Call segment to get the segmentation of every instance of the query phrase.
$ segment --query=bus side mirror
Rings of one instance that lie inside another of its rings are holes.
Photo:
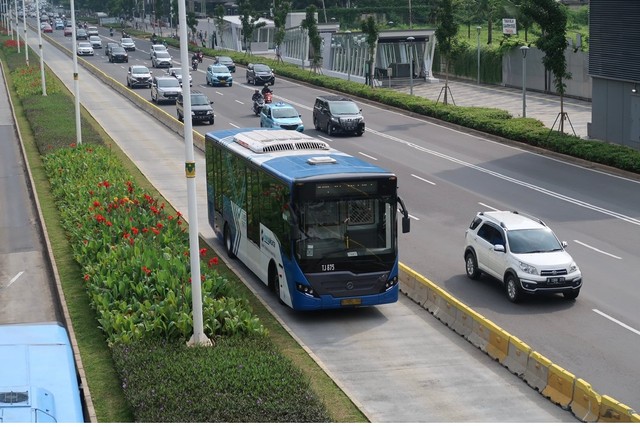
[[[410,220],[408,212],[404,203],[400,197],[397,198],[397,199],[401,209],[400,210],[403,216],[402,219],[402,233],[406,233],[410,232]]]

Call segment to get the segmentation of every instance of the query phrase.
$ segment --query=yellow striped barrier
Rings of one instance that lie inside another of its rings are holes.
[[[548,379],[548,371],[549,367],[552,363],[549,359],[543,356],[539,353],[533,350],[530,354],[525,372],[523,378],[531,387],[541,392],[546,388]]]
[[[456,305],[451,301],[455,300],[445,291],[440,289],[435,289],[435,310],[433,313],[435,317],[445,324],[449,326],[453,325],[457,316],[457,309]]]
[[[542,395],[549,398],[553,402],[559,405],[564,409],[568,408],[573,399],[574,386],[576,378],[574,375],[555,364],[551,364],[548,369],[547,386],[542,391]]]
[[[631,408],[606,395],[602,395],[600,409],[600,416],[597,422],[621,422],[626,423],[631,422],[633,417],[636,415],[635,411]]]
[[[512,335],[509,340],[509,345],[507,353],[507,356],[503,362],[503,365],[511,372],[519,376],[523,376],[527,368],[528,359],[531,352],[531,347],[516,337]]]
[[[576,418],[584,422],[594,422],[598,421],[599,417],[601,400],[601,396],[592,389],[591,385],[582,379],[578,378],[575,382],[573,396],[573,400],[570,405],[570,409]]]
[[[509,346],[510,334],[487,319],[484,318],[485,326],[489,331],[489,341],[486,350],[488,355],[502,364],[507,355]]]

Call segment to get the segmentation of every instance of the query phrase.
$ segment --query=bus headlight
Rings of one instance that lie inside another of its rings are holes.
[[[308,295],[314,297],[319,297],[319,296],[314,290],[311,286],[305,285],[300,283],[296,283],[296,289],[300,292],[306,295]]]
[[[385,285],[385,289],[388,289],[398,284],[399,278],[398,280],[398,276],[395,276],[386,281]]]

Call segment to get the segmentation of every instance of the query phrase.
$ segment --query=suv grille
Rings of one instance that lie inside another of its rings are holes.
[[[560,276],[568,274],[566,269],[558,269],[556,270],[541,270],[541,276],[551,276],[549,277],[556,276]]]
[[[298,126],[297,124],[286,124],[284,125],[280,125],[281,128],[287,130],[297,130]]]

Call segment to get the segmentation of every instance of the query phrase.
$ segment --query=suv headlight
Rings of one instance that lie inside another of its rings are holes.
[[[334,123],[339,123],[340,121],[340,119],[335,117],[331,117],[330,121]]]
[[[537,268],[523,262],[519,262],[519,268],[524,272],[528,274],[534,275],[538,275]]]
[[[569,273],[572,273],[578,270],[578,267],[576,263],[574,262],[573,261],[570,265],[569,269]]]

